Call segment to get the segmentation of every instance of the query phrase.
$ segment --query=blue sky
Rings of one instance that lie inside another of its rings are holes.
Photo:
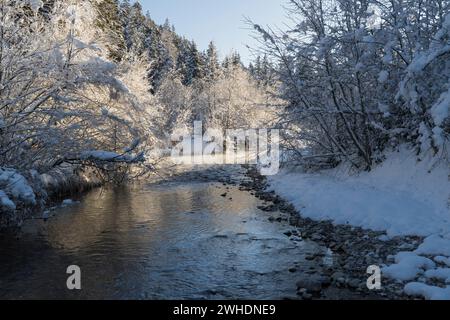
[[[222,56],[229,53],[233,50],[239,51],[242,57],[244,62],[248,63],[251,59],[251,54],[245,45],[256,46],[255,40],[251,38],[249,28],[243,21],[245,16],[250,18],[256,23],[263,25],[275,25],[282,26],[285,20],[285,13],[282,6],[286,4],[286,0],[139,0],[143,6],[145,11],[149,11],[151,16],[157,23],[162,24],[167,17],[175,27],[177,32],[187,38],[195,41],[202,50],[206,49],[208,44],[211,40],[215,42],[220,51]]]

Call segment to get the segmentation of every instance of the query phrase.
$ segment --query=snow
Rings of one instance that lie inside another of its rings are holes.
[[[443,256],[436,256],[434,259],[435,262],[438,263],[444,264],[449,267],[450,267],[450,258]]]
[[[416,56],[408,67],[407,70],[410,74],[418,73],[424,69],[429,63],[438,57],[443,55],[449,52],[450,50],[450,45],[445,45],[440,48],[431,48],[427,51],[425,52],[417,53]]]
[[[395,264],[383,268],[383,274],[388,277],[402,281],[409,281],[414,280],[422,274],[428,279],[437,279],[446,284],[450,284],[450,268],[436,267],[435,263],[422,255],[435,256],[433,259],[436,263],[444,264],[450,267],[450,259],[444,255],[450,256],[450,240],[441,235],[433,235],[426,238],[419,248],[413,252],[403,252],[398,254],[395,258]],[[407,295],[418,296],[428,299],[450,299],[450,287],[444,289],[419,282],[407,283],[404,290]]]
[[[440,97],[436,105],[434,105],[431,109],[431,114],[436,125],[441,126],[444,122],[444,120],[450,116],[450,88],[449,90],[443,93]]]
[[[447,283],[450,283],[450,268],[436,268],[438,269],[428,270],[425,272],[425,276],[428,278],[434,278],[443,280]]]
[[[94,150],[95,151],[86,151],[81,154],[81,158],[85,160],[94,160],[105,161],[124,162],[128,162],[128,163],[141,161],[143,157],[143,154],[137,155],[123,154],[119,154],[114,152]]]
[[[316,174],[293,172],[286,170],[273,177],[269,177],[270,188],[294,204],[303,216],[318,220],[331,220],[338,224],[348,224],[379,231],[387,231],[388,237],[410,235],[429,236],[435,234],[450,233],[450,216],[447,202],[450,194],[450,183],[448,179],[448,169],[445,163],[438,165],[429,173],[430,168],[434,165],[433,161],[427,161],[417,162],[414,154],[406,150],[396,153],[391,153],[380,167],[376,168],[371,172],[350,176],[347,170],[343,167]]]
[[[16,200],[21,201],[29,205],[36,205],[36,198],[33,190],[26,179],[20,174],[16,170],[3,168],[0,168],[0,187],[2,188],[4,196],[1,197],[2,204],[4,204],[12,208],[12,206]]]
[[[419,254],[426,255],[439,255],[450,256],[450,238],[446,238],[442,236],[438,235],[434,235],[427,237],[424,241],[415,252]],[[450,237],[450,234],[446,235]]]
[[[386,71],[384,70],[379,73],[378,82],[380,83],[384,83],[388,80],[389,76],[389,73]]]
[[[50,216],[50,212],[49,210],[45,210],[42,214],[42,218],[44,219],[48,219]]]
[[[443,148],[444,144],[445,144],[444,131],[443,129],[439,127],[436,127],[432,129],[433,135],[433,139],[436,145],[440,147],[441,148]]]
[[[73,204],[77,204],[80,202],[76,201],[75,201],[71,199],[66,199],[64,200],[63,201],[61,205],[64,206],[62,207],[68,206],[75,205]]]
[[[43,2],[40,0],[29,0],[27,1],[33,11],[36,12],[43,6]]]
[[[16,206],[14,202],[9,199],[9,198],[3,190],[0,190],[0,203],[1,207],[7,210],[15,210],[16,208]]]
[[[355,67],[355,71],[360,72],[362,72],[364,69],[364,64],[359,62],[360,63],[357,63]]]
[[[427,150],[431,148],[430,134],[427,125],[423,122],[421,122],[419,126],[419,134],[420,136],[418,140],[419,140],[421,147],[422,150]]]
[[[431,260],[427,258],[419,256],[412,252],[401,252],[395,256],[395,264],[389,266],[382,269],[383,275],[396,279],[403,281],[414,280],[418,274],[424,271],[435,267],[435,263]]]
[[[444,20],[444,22],[441,29],[438,31],[434,37],[434,39],[437,43],[439,40],[443,40],[443,39],[450,30],[450,14],[447,14]]]
[[[308,173],[285,169],[276,176],[268,177],[269,188],[292,203],[303,216],[318,220],[330,220],[337,224],[348,224],[378,231],[386,231],[387,235],[380,237],[383,242],[397,236],[413,235],[425,237],[423,242],[414,252],[401,252],[394,257],[394,263],[383,267],[383,276],[403,282],[437,279],[445,283],[450,283],[450,268],[442,268],[442,265],[450,267],[450,210],[449,205],[450,187],[448,163],[429,156],[417,161],[417,154],[403,146],[398,152],[390,152],[383,163],[371,171],[352,175],[348,169],[343,166],[318,173]],[[450,299],[450,287],[441,288],[418,282],[410,282],[405,287],[405,294],[422,297],[426,299]]]
[[[403,291],[408,295],[412,296],[423,297],[428,300],[450,300],[450,285],[445,288],[441,288],[432,286],[422,283],[417,282],[413,282],[406,285]]]
[[[386,235],[382,235],[377,238],[381,241],[382,241],[386,242],[391,240],[392,238]]]

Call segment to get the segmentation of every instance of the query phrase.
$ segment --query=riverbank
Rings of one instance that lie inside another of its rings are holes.
[[[389,277],[387,272],[382,274],[382,290],[367,290],[367,280],[370,275],[367,271],[368,266],[379,266],[384,272],[389,265],[395,265],[398,256],[405,252],[412,252],[418,249],[426,237],[417,235],[388,235],[388,230],[381,230],[375,231],[369,228],[358,227],[348,223],[337,223],[330,220],[314,219],[304,216],[301,208],[295,207],[295,201],[283,197],[274,190],[270,183],[274,179],[283,180],[277,176],[268,179],[260,174],[255,167],[247,166],[244,171],[240,166],[195,166],[183,168],[170,178],[182,181],[218,181],[228,185],[237,185],[241,190],[249,192],[265,202],[259,209],[272,214],[269,218],[272,223],[279,223],[288,224],[293,228],[285,234],[293,241],[311,240],[330,249],[335,259],[335,263],[331,266],[325,266],[323,252],[308,258],[316,262],[316,270],[312,269],[309,274],[302,274],[294,275],[300,298],[311,299],[341,299],[345,297],[352,299],[410,299],[417,295],[407,295],[405,289],[405,283],[394,277]],[[427,282],[430,286],[442,287],[442,282],[435,278],[429,278]],[[296,195],[294,199],[303,199],[303,195],[298,193],[293,186],[289,192]],[[415,261],[411,261],[411,266],[420,269]],[[438,266],[444,266],[441,261]],[[423,299],[423,294],[417,296]],[[313,185],[311,192],[315,192]]]
[[[352,238],[365,237],[363,243],[367,249],[362,252],[356,250],[355,262],[362,261],[357,256],[373,252],[379,255],[380,259],[371,262],[382,267],[383,282],[395,282],[403,293],[413,297],[435,300],[450,300],[450,191],[449,168],[445,158],[433,157],[422,157],[419,161],[415,152],[405,147],[386,155],[386,159],[370,172],[353,172],[343,165],[331,170],[326,170],[319,172],[307,172],[298,168],[283,169],[277,176],[269,177],[268,188],[290,202],[303,218],[309,218],[315,221],[329,221],[336,229],[343,225],[352,230],[374,230],[378,232],[358,232]],[[354,265],[354,258],[349,260]],[[328,240],[334,236],[327,235]],[[356,249],[349,248],[352,253]]]
[[[290,203],[269,189],[268,181],[254,168],[248,168],[247,175],[251,178],[251,182],[245,182],[241,184],[241,189],[254,191],[255,196],[268,203],[260,209],[269,212],[273,212],[273,216],[269,219],[274,223],[283,223],[283,218],[278,213],[287,213],[289,217],[287,222],[292,226],[292,230],[285,235],[295,241],[300,239],[311,240],[330,249],[333,254],[335,263],[324,269],[323,255],[318,254],[308,258],[317,262],[317,270],[324,270],[323,274],[311,274],[303,279],[304,275],[299,275],[297,285],[299,297],[306,299],[341,299],[346,296],[357,299],[409,299],[403,292],[403,287],[397,282],[390,279],[382,278],[382,289],[372,291],[367,288],[367,279],[371,275],[367,273],[367,268],[372,265],[382,266],[390,261],[390,256],[402,250],[407,250],[417,248],[422,239],[418,237],[398,237],[385,241],[379,239],[386,233],[367,230],[347,225],[334,225],[329,221],[315,221],[311,219],[302,217],[301,213]]]
[[[423,239],[419,237],[396,237],[386,240],[386,232],[366,230],[348,225],[334,225],[329,221],[315,221],[311,219],[302,217],[301,212],[294,207],[290,202],[270,190],[267,178],[260,175],[259,171],[253,166],[197,166],[183,169],[170,177],[174,181],[198,181],[202,182],[217,181],[225,185],[238,186],[240,190],[248,192],[263,201],[264,205],[258,208],[269,214],[268,220],[272,223],[284,224],[290,226],[289,230],[284,234],[294,243],[305,241],[311,241],[330,249],[333,262],[330,266],[324,252],[316,252],[307,257],[312,263],[313,267],[306,273],[299,272],[294,266],[286,266],[290,271],[300,299],[409,299],[403,292],[403,286],[394,280],[382,278],[382,290],[371,291],[367,287],[367,280],[370,275],[366,273],[368,266],[375,265],[381,267],[390,261],[393,255],[403,250],[411,250],[416,249]]]
[[[48,218],[51,209],[64,202],[68,203],[68,198],[81,195],[93,189],[101,186],[102,182],[96,178],[95,174],[88,170],[81,171],[75,169],[71,166],[66,166],[41,175],[36,172],[30,172],[30,175],[25,176],[12,169],[2,169],[3,183],[2,187],[5,191],[0,190],[4,195],[0,209],[0,230],[7,228],[20,226],[26,220],[32,218]]]

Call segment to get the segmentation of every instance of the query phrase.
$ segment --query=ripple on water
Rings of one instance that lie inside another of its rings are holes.
[[[256,208],[262,203],[249,193],[215,183],[197,183],[193,184],[178,184],[134,186],[91,191],[77,206],[56,209],[55,217],[45,222],[39,220],[26,222],[18,240],[15,234],[4,234],[0,239],[0,256],[8,258],[0,261],[0,298],[63,298],[174,299],[203,298],[207,299],[254,298],[260,299],[296,297],[295,279],[288,269],[293,266],[303,266],[306,271],[312,262],[304,260],[304,255],[312,250],[323,250],[313,243],[305,242],[292,242],[283,234],[285,225],[268,222],[268,214]],[[83,288],[82,292],[71,292],[65,289],[66,267],[74,263],[81,267]]]

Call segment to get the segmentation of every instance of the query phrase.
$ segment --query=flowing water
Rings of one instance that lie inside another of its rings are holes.
[[[0,234],[0,298],[7,299],[246,299],[279,299],[296,297],[296,274],[312,269],[313,262],[305,260],[305,256],[324,249],[312,242],[302,241],[293,241],[283,234],[290,229],[287,223],[272,223],[267,219],[275,213],[263,212],[257,208],[262,202],[246,191],[241,191],[236,187],[227,187],[218,183],[167,183],[159,185],[141,185],[117,188],[95,190],[83,197],[79,203],[55,209],[48,220],[29,220],[17,231]],[[66,286],[67,277],[66,270],[69,265],[78,265],[81,269],[81,290],[68,290]],[[294,274],[290,268],[298,269]]]

